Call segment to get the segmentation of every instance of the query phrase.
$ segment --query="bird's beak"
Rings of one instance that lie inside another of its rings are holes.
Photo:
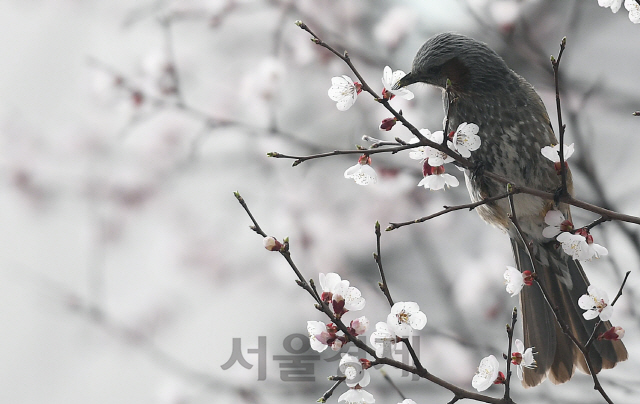
[[[393,90],[396,90],[417,82],[411,72],[409,72],[399,80],[396,83],[393,88]]]

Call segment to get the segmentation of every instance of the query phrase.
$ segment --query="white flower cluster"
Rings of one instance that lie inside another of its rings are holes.
[[[636,24],[640,23],[640,4],[635,0],[624,0],[624,5],[626,9],[629,13],[629,20]],[[617,13],[622,6],[623,0],[598,0],[599,5],[602,7],[611,8],[613,13]]]

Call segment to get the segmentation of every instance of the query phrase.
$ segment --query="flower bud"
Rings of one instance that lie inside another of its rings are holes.
[[[597,338],[599,340],[619,340],[624,337],[625,331],[622,327],[618,326],[613,326],[615,327],[612,327],[604,333],[599,335]]]
[[[263,241],[264,246],[267,250],[272,251],[280,251],[284,245],[275,238],[271,236],[270,236],[264,238]]]
[[[398,120],[394,117],[392,118],[387,118],[383,119],[380,125],[379,129],[383,131],[388,131],[392,129],[395,125],[397,121]]]

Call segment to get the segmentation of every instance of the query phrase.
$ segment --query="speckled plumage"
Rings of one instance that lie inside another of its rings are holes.
[[[510,69],[500,57],[485,44],[461,35],[446,33],[431,37],[417,53],[410,72],[399,83],[400,87],[421,81],[442,88],[446,115],[449,103],[444,89],[448,78],[451,82],[451,92],[454,98],[449,115],[449,131],[465,121],[479,125],[482,143],[479,149],[472,153],[471,161],[482,165],[483,169],[508,178],[516,184],[552,192],[560,186],[560,180],[551,161],[547,160],[540,152],[542,147],[557,143],[543,102],[530,84]],[[529,195],[514,195],[515,209],[527,242],[532,242],[536,262],[539,268],[538,279],[549,291],[551,303],[561,308],[563,320],[584,344],[596,322],[584,320],[577,305],[578,298],[586,292],[588,281],[580,265],[561,251],[553,240],[545,239],[542,235],[545,214],[553,206],[553,202]],[[555,384],[570,380],[576,365],[585,372],[587,368],[582,355],[559,327],[538,286],[525,287],[521,295],[524,339],[526,346],[535,346],[538,368],[525,370],[523,383],[526,387],[538,385],[548,376]],[[527,250],[508,218],[509,204],[505,198],[494,203],[479,206],[476,210],[485,221],[507,232],[510,236],[517,266],[521,271],[534,269]],[[622,342],[598,341],[590,357],[596,370],[612,367],[628,357]],[[482,176],[474,176],[466,170],[465,177],[471,200],[477,201],[506,192],[506,186]],[[570,217],[569,206],[560,205],[565,217]],[[569,192],[573,191],[570,171],[568,177]],[[600,328],[604,332],[608,324],[604,323]]]

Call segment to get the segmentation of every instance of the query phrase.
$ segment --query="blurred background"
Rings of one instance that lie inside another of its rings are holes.
[[[263,250],[261,238],[249,230],[250,220],[232,194],[239,190],[265,232],[281,239],[290,236],[292,256],[305,277],[318,279],[318,272],[337,272],[361,290],[368,303],[362,313],[374,323],[385,320],[389,305],[377,288],[374,224],[411,220],[469,199],[464,186],[441,192],[417,188],[421,166],[406,153],[372,158],[380,178],[376,186],[361,187],[342,175],[358,158],[345,156],[310,161],[292,169],[291,161],[266,158],[267,151],[303,155],[363,145],[362,136],[411,139],[399,125],[390,132],[379,132],[379,122],[390,115],[363,93],[349,112],[339,112],[326,94],[333,76],[351,73],[341,61],[313,43],[294,23],[298,18],[339,51],[346,49],[369,84],[380,92],[383,66],[408,71],[417,48],[436,32],[457,31],[486,42],[538,89],[556,125],[553,77],[549,59],[565,35],[568,43],[561,65],[562,104],[568,143],[575,142],[577,151],[570,161],[579,199],[639,216],[640,120],[631,114],[640,107],[638,27],[631,23],[624,8],[616,15],[593,0],[450,0],[391,1],[373,0],[167,0],[145,1],[3,0],[0,15],[2,74],[0,78],[0,246],[0,395],[2,403],[156,403],[160,404],[313,402],[332,386],[326,377],[338,372],[334,353],[305,352],[306,320],[323,320],[281,256]],[[462,211],[382,234],[382,256],[391,293],[396,301],[417,301],[430,320],[416,341],[423,364],[435,375],[468,389],[480,358],[508,350],[504,327],[517,300],[505,293],[502,274],[513,261],[507,237],[484,223],[474,212]],[[609,249],[610,256],[584,265],[591,281],[615,297],[625,271],[633,271],[611,321],[625,328],[630,359],[600,376],[605,389],[616,403],[637,403],[640,396],[639,227],[607,222],[593,230],[595,240]],[[600,403],[589,377],[580,374],[563,386],[544,385],[525,391],[516,381],[512,395],[517,402]],[[415,99],[391,101],[415,126],[441,130],[443,115],[439,89],[414,86]],[[453,396],[441,387],[387,370],[401,390],[418,403],[448,402]],[[379,403],[399,403],[400,397],[376,370],[367,389]],[[597,217],[574,208],[574,222],[580,227]],[[503,388],[494,386],[487,393],[501,397]],[[347,389],[341,385],[330,402]]]

